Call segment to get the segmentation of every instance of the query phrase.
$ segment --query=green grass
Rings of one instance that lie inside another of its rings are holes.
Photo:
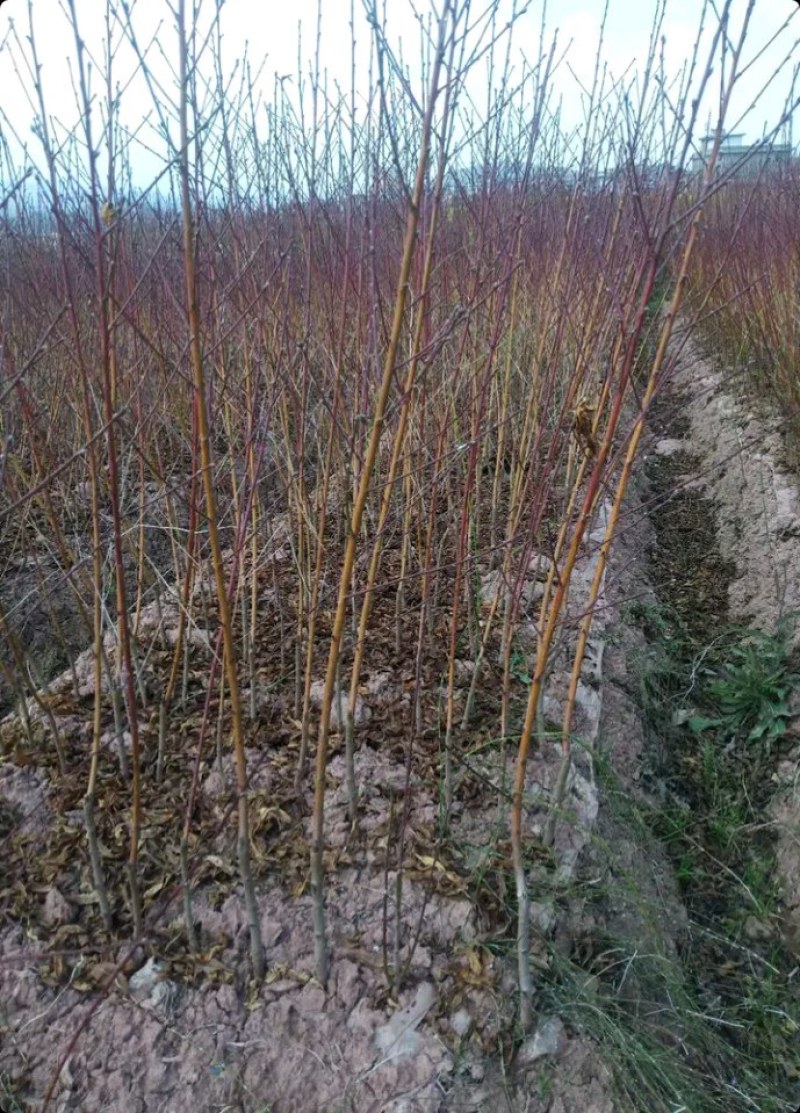
[[[616,1108],[641,1113],[784,1113],[795,1113],[789,1077],[798,1037],[797,1017],[786,1012],[783,992],[772,982],[753,979],[743,989],[743,1010],[739,1017],[701,1000],[680,963],[668,955],[641,954],[621,943],[616,955],[616,977],[587,977],[585,970],[568,958],[557,956],[542,992],[543,1004],[557,1012],[572,1029],[585,1034],[600,1046],[603,1059],[613,1072],[617,1094]],[[635,971],[638,999],[635,1004],[625,996],[622,976],[631,977]],[[736,1038],[747,1031],[747,1044],[739,1046]]]
[[[10,1078],[0,1071],[0,1109],[1,1113],[25,1113],[25,1107],[16,1095],[16,1088]]]
[[[744,927],[749,916],[766,917],[777,898],[768,861],[755,856],[740,882],[758,893],[763,907],[755,908],[732,877],[726,877],[732,899],[724,915],[709,925],[695,902],[685,928],[670,918],[670,903],[661,903],[658,884],[650,894],[621,864],[616,836],[606,844],[595,835],[596,861],[608,863],[608,871],[601,879],[593,875],[571,895],[583,897],[588,923],[607,924],[609,905],[627,926],[624,936],[607,934],[595,926],[591,953],[552,947],[548,969],[539,986],[541,1009],[555,1011],[572,1029],[591,1038],[614,1075],[617,1109],[645,1113],[795,1113],[800,1090],[797,1049],[800,1038],[800,999],[797,969],[793,972],[776,937],[759,943],[749,941]],[[719,872],[701,842],[686,837],[692,814],[685,808],[660,808],[637,799],[617,781],[609,761],[601,755],[597,769],[607,812],[614,814],[616,826],[643,854],[656,836],[670,852],[684,896],[701,891]]]
[[[655,606],[637,615],[649,636],[648,650],[640,665],[638,691],[653,762],[652,776],[662,790],[662,805],[639,814],[669,853],[690,919],[690,936],[683,953],[684,986],[663,984],[661,995],[686,1025],[684,1042],[709,1076],[685,1107],[692,1110],[795,1110],[800,1092],[800,978],[795,962],[782,945],[777,921],[781,898],[774,871],[774,848],[765,817],[789,712],[788,698],[799,680],[790,647],[788,619],[775,634],[727,627],[702,649],[670,608]],[[676,1101],[677,1078],[661,1050],[651,1065]]]

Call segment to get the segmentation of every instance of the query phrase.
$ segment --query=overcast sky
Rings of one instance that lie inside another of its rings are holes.
[[[302,51],[306,66],[315,44],[318,0],[225,0],[222,13],[223,51],[228,68],[247,53],[254,70],[264,63],[261,87],[264,99],[270,99],[275,75],[297,74],[298,32],[302,30]],[[754,140],[777,121],[791,86],[793,62],[764,94],[759,93],[786,56],[796,50],[800,26],[796,0],[757,0],[749,56],[771,43],[740,81],[730,121],[745,117],[738,129]],[[558,30],[559,50],[570,46],[555,83],[567,124],[579,121],[581,107],[578,81],[590,82],[596,59],[603,4],[584,0],[550,1],[547,10],[547,41]],[[71,128],[79,116],[72,90],[70,59],[74,59],[74,41],[65,14],[66,0],[33,0],[35,34],[43,72],[49,112]],[[30,76],[20,66],[28,30],[28,0],[8,0],[0,6],[0,103],[14,129],[33,148]],[[610,70],[618,76],[644,62],[657,0],[610,0],[603,55]],[[322,0],[321,64],[331,78],[349,88],[351,51],[350,0]],[[134,0],[134,19],[143,43],[159,28],[157,39],[162,61],[151,55],[154,67],[169,86],[168,65],[177,66],[176,31],[167,0]],[[696,36],[701,0],[668,0],[664,28],[668,68],[676,70],[686,58]],[[403,44],[403,56],[413,70],[419,51],[419,28],[411,0],[387,0],[390,41]],[[74,0],[82,35],[101,61],[105,0]],[[538,52],[543,0],[532,0],[528,11],[520,20],[513,35],[517,49],[533,60]],[[132,128],[153,105],[141,83],[133,84],[123,99],[125,124]],[[359,84],[366,81],[369,33],[361,0],[357,0],[355,30]],[[118,59],[117,78],[123,81],[134,65],[130,51],[122,51]],[[485,68],[473,75],[472,92],[479,96]],[[735,0],[734,15],[740,19],[748,0]],[[431,0],[415,0],[417,12],[429,12]],[[473,12],[482,11],[488,0],[473,0]],[[205,12],[212,12],[215,0],[204,0]],[[513,0],[500,0],[506,14]]]

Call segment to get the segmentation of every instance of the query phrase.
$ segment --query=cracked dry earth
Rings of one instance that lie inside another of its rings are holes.
[[[542,1000],[534,1034],[512,1053],[515,976],[506,815],[497,798],[512,773],[513,754],[470,734],[449,847],[438,842],[437,743],[423,744],[410,769],[410,809],[398,855],[400,811],[408,774],[402,724],[408,705],[405,660],[378,652],[362,688],[357,769],[362,795],[360,833],[353,839],[347,812],[344,759],[334,735],[326,816],[327,911],[333,961],[327,993],[315,980],[309,894],[306,890],[308,809],[290,805],[294,749],[285,693],[259,692],[260,718],[248,741],[259,910],[270,971],[262,987],[248,984],[246,912],[236,880],[229,773],[209,756],[202,769],[193,913],[201,935],[202,955],[186,955],[174,850],[167,845],[186,785],[156,787],[149,805],[154,827],[145,831],[145,880],[150,907],[147,944],[135,950],[98,932],[84,847],[81,779],[55,793],[56,770],[25,751],[16,715],[1,723],[0,826],[10,868],[0,894],[0,1109],[130,1113],[458,1113],[526,1110],[530,1113],[612,1113],[621,1107],[612,1070],[599,1046]],[[626,597],[646,589],[634,512],[612,557],[580,690],[575,757],[553,851],[531,856],[536,969],[547,970],[551,950],[569,951],[592,926],[570,887],[585,863],[601,872],[595,836],[617,843],[624,865],[660,903],[664,923],[645,925],[622,906],[608,911],[616,930],[646,943],[651,932],[672,951],[684,916],[659,848],[635,845],[605,813],[590,747],[602,746],[633,797],[641,791],[642,732],[634,702],[614,682],[622,669],[619,630]],[[736,567],[730,598],[744,613],[761,618],[800,605],[800,521],[795,483],[776,469],[772,433],[727,393],[723,378],[689,349],[677,378],[686,399],[687,440],[703,467],[695,477],[718,506],[720,546]],[[796,752],[783,763],[774,800],[787,935],[800,930],[800,797]],[[544,740],[530,763],[526,823],[532,845],[543,829],[560,764],[560,747]],[[86,749],[87,707],[72,700],[69,673],[49,684],[46,704],[72,754]],[[586,545],[571,597],[572,613],[580,615],[603,534],[604,506]],[[571,647],[564,641],[550,676],[543,709],[545,720],[559,722]],[[120,842],[117,767],[110,749],[104,783],[109,818],[102,834],[111,848]],[[388,990],[384,965],[398,931],[405,979],[397,993]],[[84,653],[76,663],[83,700],[91,700],[92,654]],[[53,724],[33,701],[28,713],[41,740]],[[541,559],[532,561],[529,603],[533,614]],[[483,598],[506,587],[487,573]],[[395,915],[399,861],[403,866],[401,914]],[[530,649],[534,631],[529,621],[520,630]],[[466,691],[472,663],[458,665]],[[435,699],[425,717],[438,721]],[[672,451],[662,439],[650,451]],[[160,620],[150,611],[151,635]]]

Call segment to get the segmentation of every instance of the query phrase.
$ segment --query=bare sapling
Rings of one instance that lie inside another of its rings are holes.
[[[223,660],[231,713],[231,727],[238,799],[238,861],[248,914],[252,970],[256,981],[263,978],[266,967],[257,900],[251,866],[247,765],[244,746],[243,721],[237,665],[237,655],[218,529],[218,517],[214,482],[201,336],[201,323],[197,295],[189,158],[189,68],[185,0],[179,0],[177,11],[180,64],[180,176],[183,219],[183,241],[188,323],[190,338],[190,355],[194,377],[194,392],[207,520],[216,599],[223,642]]]
[[[344,555],[324,685],[316,759],[314,804],[311,855],[311,878],[314,913],[314,941],[318,976],[323,985],[328,983],[329,955],[325,924],[324,897],[324,824],[325,780],[332,709],[353,570],[362,521],[382,434],[384,420],[393,382],[395,367],[404,321],[410,271],[416,247],[420,208],[425,188],[427,166],[434,115],[440,91],[439,82],[445,55],[448,28],[454,14],[448,5],[439,21],[438,38],[421,137],[419,161],[408,213],[403,254],[397,288],[390,340],[385,359],[383,374],[372,417],[372,427],[351,518]]]
[[[592,463],[578,515],[559,575],[559,582],[549,607],[537,653],[519,747],[511,814],[512,851],[518,904],[518,971],[520,991],[520,1024],[525,1031],[531,1023],[533,990],[531,974],[529,898],[523,858],[522,823],[526,761],[556,627],[580,548],[596,502],[600,481],[605,473],[628,394],[640,339],[645,327],[646,313],[654,288],[661,248],[670,224],[658,236],[649,234],[641,281],[634,286],[640,290],[636,314],[619,368],[606,422],[591,453]],[[668,342],[681,301],[701,216],[699,206],[688,230],[671,303],[664,320],[642,400],[640,413],[633,427],[590,590],[590,600],[579,635],[562,732],[564,756],[557,792],[563,792],[569,757],[569,730],[577,683],[610,545],[617,526],[622,502],[650,404],[659,385]],[[720,100],[716,142],[703,174],[703,188],[709,189],[729,99],[752,10],[749,4],[736,45],[731,47],[728,32],[730,2],[721,11],[701,81],[701,90],[709,78],[717,49],[725,55],[730,46],[730,64]],[[667,187],[670,203],[674,203],[677,192],[677,181]],[[695,115],[699,98],[694,103]]]

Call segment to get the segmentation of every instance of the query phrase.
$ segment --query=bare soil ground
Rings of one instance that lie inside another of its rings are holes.
[[[429,726],[409,754],[410,663],[389,639],[375,648],[358,709],[360,822],[356,832],[348,819],[342,739],[335,733],[329,772],[327,823],[328,916],[334,959],[327,994],[315,980],[307,860],[310,795],[298,802],[292,785],[299,741],[289,692],[274,683],[258,693],[258,715],[248,739],[255,865],[269,972],[263,987],[249,985],[245,911],[236,881],[231,774],[227,757],[203,756],[193,835],[193,915],[202,939],[202,954],[187,952],[179,894],[176,828],[185,805],[205,693],[194,683],[187,708],[173,717],[164,782],[155,781],[156,714],[146,710],[140,723],[146,765],[142,868],[149,928],[145,945],[133,949],[103,930],[91,887],[82,807],[93,687],[91,650],[79,655],[72,670],[59,675],[29,707],[30,733],[13,714],[0,725],[6,757],[0,775],[9,869],[0,897],[5,924],[0,982],[3,1032],[0,1069],[20,1107],[65,1109],[307,1111],[440,1108],[461,1076],[478,1086],[485,1074],[484,1057],[513,1026],[513,962],[509,961],[507,794],[514,752],[488,738],[483,722],[496,719],[490,665],[471,729],[458,740],[468,753],[461,768],[451,839],[440,839],[440,682],[445,662],[430,654],[424,720]],[[539,869],[568,882],[597,813],[590,756],[574,763],[553,851],[535,851],[561,763],[560,747],[552,742],[530,767],[528,824]],[[120,777],[113,714],[107,709],[98,822],[111,889],[124,894],[125,787]],[[163,601],[141,614],[142,651],[148,689],[157,690],[178,612]],[[596,659],[591,657],[579,709],[579,728],[589,736],[597,732]],[[577,615],[602,532],[590,539],[572,596]],[[273,578],[264,583],[265,628],[279,629]],[[281,646],[275,643],[260,664],[260,675],[281,676]],[[566,677],[555,668],[546,705],[555,709]],[[404,977],[397,988],[387,981],[396,941]],[[580,1056],[582,1042],[561,1032],[558,1051]],[[66,768],[60,773],[50,735],[57,731]],[[466,687],[473,669],[466,659],[459,668]],[[123,923],[126,911],[121,895],[113,911]],[[410,806],[400,823],[407,776]],[[554,1052],[547,1041],[530,1064]],[[208,647],[197,637],[198,664]]]

